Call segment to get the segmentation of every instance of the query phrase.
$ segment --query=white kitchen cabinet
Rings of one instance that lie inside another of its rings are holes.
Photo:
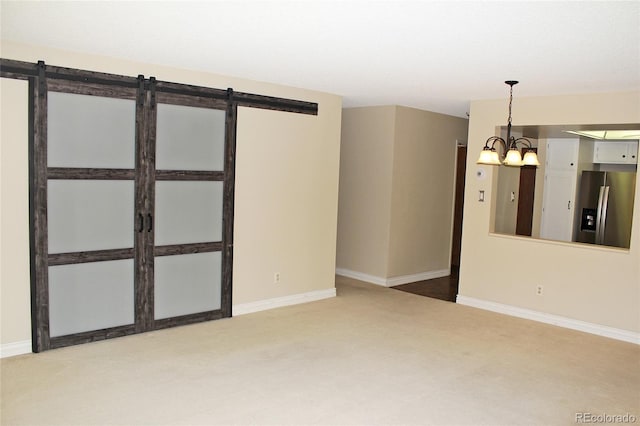
[[[548,170],[545,174],[544,192],[543,199],[543,209],[541,221],[540,238],[563,241],[572,241],[574,210],[577,180],[575,172],[571,171],[566,171]]]
[[[638,145],[638,141],[596,141],[594,145],[594,155],[593,162],[596,163],[623,164],[637,164]]]
[[[574,210],[576,192],[580,139],[551,138],[547,139],[543,199],[543,206],[541,218],[540,233],[540,238],[563,241],[572,241]]]
[[[553,170],[576,171],[577,169],[579,150],[579,139],[550,139],[547,140],[546,151],[546,169]]]

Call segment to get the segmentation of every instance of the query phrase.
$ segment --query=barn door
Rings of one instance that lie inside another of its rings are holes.
[[[161,328],[231,316],[231,267],[233,208],[233,178],[235,111],[225,91],[201,93],[192,88],[180,91],[180,86],[141,78],[110,82],[50,78],[34,92],[34,113],[33,185],[35,244],[35,292],[34,351],[38,351]]]
[[[224,205],[232,199],[225,200],[225,183],[230,184],[224,172],[232,166],[225,161],[233,156],[226,156],[227,103],[223,100],[198,96],[172,89],[171,85],[159,82],[152,87],[149,145],[155,152],[155,168],[151,171],[148,194],[153,198],[151,208],[154,221],[151,234],[154,258],[153,299],[153,317],[155,328],[174,325],[177,321],[197,321],[230,316],[230,281],[230,262],[224,248],[231,248],[231,210]]]
[[[231,316],[235,150],[238,106],[317,115],[317,103],[181,84],[47,65],[0,58],[0,77],[29,80],[29,205],[32,337],[33,352],[179,325]]]

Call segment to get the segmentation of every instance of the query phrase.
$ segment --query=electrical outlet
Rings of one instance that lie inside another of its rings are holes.
[[[275,273],[274,274],[274,284],[278,284],[280,281],[280,274],[281,273],[277,272]]]
[[[536,294],[538,295],[542,295],[543,293],[543,286],[541,285],[537,285],[536,290]]]

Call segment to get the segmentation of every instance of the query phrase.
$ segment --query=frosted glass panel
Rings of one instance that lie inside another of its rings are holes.
[[[135,101],[131,100],[54,92],[48,92],[48,167],[116,168],[133,169],[135,164]]]
[[[133,247],[134,193],[134,181],[68,180],[49,180],[48,185],[48,241],[49,253],[59,253]]]
[[[160,170],[224,170],[225,111],[212,109],[166,104],[157,104],[156,161],[156,168]]]
[[[221,301],[221,252],[216,252],[156,257],[154,274],[155,278],[154,300],[155,304],[155,318],[159,319],[220,309]]]
[[[49,267],[49,289],[50,333],[52,337],[130,324],[134,324],[134,268],[132,259],[123,260],[56,266]]]
[[[156,185],[156,194],[155,245],[162,245],[221,241],[222,237],[223,187],[223,182],[199,181],[158,181]]]

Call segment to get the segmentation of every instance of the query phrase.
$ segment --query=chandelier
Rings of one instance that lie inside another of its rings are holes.
[[[527,139],[523,137],[517,138],[511,135],[512,119],[511,115],[513,95],[513,86],[519,82],[510,80],[505,82],[510,88],[509,110],[506,140],[497,136],[493,136],[488,138],[482,151],[477,161],[477,164],[515,166],[513,167],[526,166],[540,166],[537,155],[533,149],[531,142]],[[497,142],[502,147],[504,155],[502,161],[495,147]],[[518,148],[518,143],[528,149],[523,158]]]

